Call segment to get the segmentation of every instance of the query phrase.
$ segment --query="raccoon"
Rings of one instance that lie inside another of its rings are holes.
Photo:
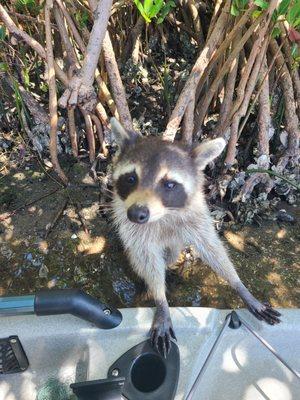
[[[129,258],[132,268],[145,282],[156,304],[156,310],[151,329],[151,337],[152,345],[165,356],[169,352],[172,338],[176,340],[166,297],[165,276],[167,267],[176,262],[180,252],[186,247],[192,245],[198,256],[234,288],[243,300],[248,308],[259,320],[263,320],[272,325],[278,323],[280,314],[268,304],[259,302],[248,290],[241,281],[224,247],[215,230],[203,192],[204,176],[203,172],[207,164],[220,155],[225,146],[225,140],[219,138],[199,144],[191,149],[180,143],[167,142],[155,137],[143,137],[137,133],[125,130],[116,119],[112,118],[111,123],[112,131],[119,147],[119,152],[116,157],[113,170],[114,192],[112,205],[114,222]]]

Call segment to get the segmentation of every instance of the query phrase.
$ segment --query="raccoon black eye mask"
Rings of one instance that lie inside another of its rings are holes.
[[[178,143],[168,143],[156,137],[141,137],[138,133],[126,131],[115,118],[111,122],[113,133],[120,149],[114,163],[115,170],[125,172],[115,176],[115,185],[113,205],[114,221],[121,239],[129,257],[132,268],[146,283],[156,305],[156,310],[151,329],[151,339],[153,346],[165,356],[169,351],[172,338],[176,339],[170,316],[165,290],[165,272],[167,267],[176,261],[180,252],[188,245],[192,245],[200,258],[231,285],[237,292],[253,315],[257,318],[273,325],[280,322],[279,318],[280,314],[268,304],[259,302],[242,283],[231,261],[223,244],[217,234],[204,197],[203,188],[204,177],[203,171],[207,164],[220,155],[225,146],[225,141],[221,138],[201,143],[191,150]],[[179,179],[171,178],[172,174]]]
[[[157,194],[161,199],[163,206],[167,208],[181,208],[185,206],[187,199],[187,195],[184,187],[182,184],[175,181],[166,180],[162,180],[159,184],[156,190]]]
[[[182,184],[175,181],[167,180],[161,180],[154,189],[155,192],[161,200],[164,207],[169,208],[177,208],[184,207],[187,199],[187,195],[184,188]],[[126,200],[127,197],[136,190],[139,184],[139,179],[135,171],[124,174],[119,177],[115,185],[117,193],[121,199]]]
[[[119,196],[124,200],[128,197],[128,195],[134,191],[137,188],[138,184],[138,177],[135,171],[134,171],[123,174],[119,177],[116,183],[116,189]]]

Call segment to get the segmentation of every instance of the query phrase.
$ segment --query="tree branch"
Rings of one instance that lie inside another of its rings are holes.
[[[198,111],[195,123],[196,126],[201,126],[215,92],[218,88],[221,81],[225,75],[228,71],[232,63],[235,59],[243,47],[246,42],[250,38],[257,26],[264,17],[264,14],[261,14],[256,20],[252,22],[252,23],[248,29],[244,34],[241,39],[237,44],[237,45],[232,51],[223,65],[217,76],[213,82],[210,86],[203,100],[197,104],[197,111]],[[243,76],[243,81],[246,79],[246,83],[248,79]],[[258,50],[257,47],[255,55],[257,54]]]
[[[200,79],[204,71],[207,66],[221,35],[224,32],[231,1],[227,0],[222,12],[213,30],[211,35],[199,56],[180,95],[173,111],[168,122],[166,129],[163,135],[163,140],[173,141],[184,114],[187,106],[195,95],[196,89]]]
[[[280,167],[284,168],[290,157],[298,159],[299,155],[299,139],[300,135],[299,120],[297,115],[295,98],[294,96],[293,83],[287,66],[283,55],[275,39],[271,39],[270,44],[270,48],[272,53],[274,57],[278,54],[275,60],[275,63],[278,69],[282,69],[283,77],[280,81],[283,91],[285,106],[285,111],[286,129],[289,135],[288,147],[286,154],[279,162]]]
[[[68,88],[60,99],[59,104],[63,107],[73,107],[80,104],[86,111],[92,112],[96,105],[96,101],[97,97],[93,87],[94,78],[101,49],[104,38],[106,32],[112,4],[112,0],[100,0],[94,12],[94,24],[91,32],[82,67],[78,75],[73,77],[69,84]]]
[[[57,173],[62,181],[66,184],[68,183],[68,180],[61,168],[58,160],[57,153],[57,126],[58,122],[57,105],[56,83],[55,79],[54,60],[52,42],[52,37],[50,21],[50,13],[53,6],[53,0],[46,0],[45,7],[45,22],[46,44],[46,48],[47,70],[48,74],[49,96],[50,129],[50,154],[54,169]]]
[[[119,115],[120,120],[123,125],[126,129],[133,130],[132,120],[130,114],[126,97],[126,93],[123,85],[116,60],[113,48],[110,37],[108,31],[107,31],[104,38],[103,45],[103,50],[107,73],[108,73],[111,87]],[[96,0],[88,0],[91,10],[94,10],[96,5]]]
[[[46,52],[40,43],[39,43],[25,32],[18,28],[8,14],[2,5],[0,3],[0,18],[3,22],[11,34],[19,41],[23,41],[29,45],[42,59],[46,60]],[[68,80],[67,76],[61,69],[54,61],[54,66],[56,74],[59,80],[66,86],[68,85]]]
[[[182,127],[182,141],[191,147],[193,139],[194,123],[195,100],[195,95],[188,105],[186,109],[186,111],[184,115]]]
[[[122,124],[125,128],[129,130],[133,130],[133,126],[131,117],[126,97],[126,93],[124,88],[116,61],[114,52],[110,38],[109,33],[107,32],[104,39],[103,46],[104,57],[107,71],[109,77],[111,89],[112,91],[119,115],[120,120]]]

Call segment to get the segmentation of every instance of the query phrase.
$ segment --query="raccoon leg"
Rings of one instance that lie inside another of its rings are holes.
[[[150,334],[152,346],[166,358],[166,357],[170,350],[171,346],[171,338],[177,340],[174,331],[171,319],[168,305],[167,300],[157,301],[156,299],[156,310],[155,315],[153,320]]]
[[[222,242],[219,238],[213,226],[211,221],[207,221],[207,223],[200,228],[196,234],[197,240],[194,240],[194,244],[200,256],[210,267],[230,284],[238,293],[250,311],[255,317],[272,325],[280,322],[279,318],[280,314],[267,303],[262,303],[257,300],[242,283],[229,258]]]
[[[144,280],[147,285],[149,292],[155,300],[156,309],[150,333],[151,338],[151,342],[154,348],[165,357],[170,350],[171,344],[171,338],[176,339],[173,328],[165,292],[165,276],[166,264],[163,256],[163,252],[158,249],[153,248],[145,250],[138,248],[129,250],[129,257],[133,268],[138,275]]]

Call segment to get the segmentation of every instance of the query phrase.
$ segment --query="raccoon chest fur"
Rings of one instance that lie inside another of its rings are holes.
[[[177,247],[180,252],[186,245],[185,235],[183,233],[182,226],[177,225],[173,222],[165,222],[161,221],[157,222],[153,222],[146,225],[139,225],[122,221],[120,221],[117,228],[121,239],[124,245],[127,250],[131,249],[133,250],[137,248],[139,249],[143,248],[146,251],[153,251],[154,247],[163,251],[168,248],[172,248]]]

